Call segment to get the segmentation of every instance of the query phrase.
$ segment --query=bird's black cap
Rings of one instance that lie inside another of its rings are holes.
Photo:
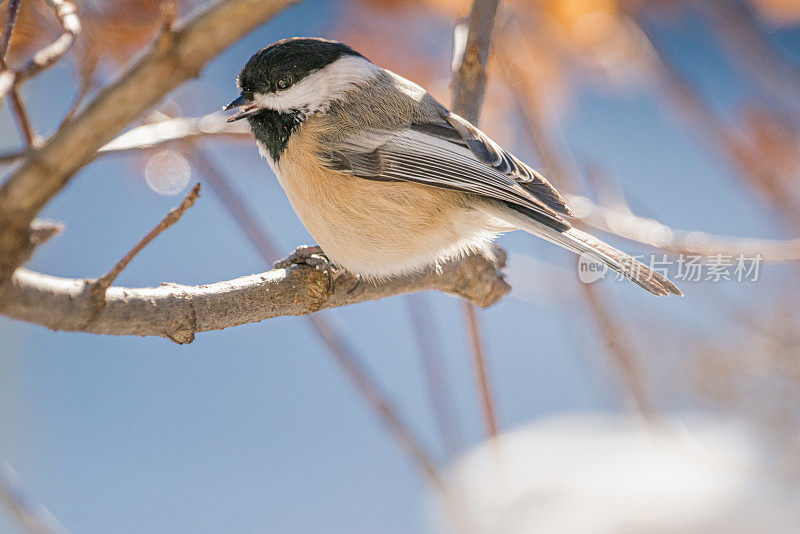
[[[316,38],[289,38],[274,43],[254,54],[241,71],[237,82],[244,96],[248,96],[255,92],[267,93],[276,91],[278,81],[290,75],[293,84],[297,82],[313,72],[323,68],[344,56],[363,56],[348,46],[339,42]]]

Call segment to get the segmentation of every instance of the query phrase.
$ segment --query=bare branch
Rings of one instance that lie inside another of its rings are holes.
[[[28,153],[19,169],[0,187],[0,284],[9,279],[14,269],[19,266],[29,241],[28,228],[31,221],[50,199],[58,193],[78,170],[94,158],[98,150],[120,133],[122,129],[155,104],[165,95],[191,77],[196,77],[203,66],[220,52],[296,0],[224,0],[214,4],[168,35],[162,35],[146,54],[58,131],[37,150]]]
[[[456,31],[454,56],[453,101],[453,111],[477,125],[484,98],[487,79],[486,66],[489,55],[496,14],[499,6],[499,0],[474,0],[471,9],[466,37],[463,43],[464,49],[459,51],[459,27]],[[487,430],[490,437],[496,437],[498,428],[487,372],[479,322],[473,306],[470,302],[464,302],[463,306],[471,341],[473,361],[479,388]]]
[[[447,373],[442,370],[443,360],[442,349],[434,318],[425,295],[417,294],[410,294],[406,299],[406,305],[411,321],[420,354],[430,402],[438,430],[443,444],[446,457],[450,459],[455,458],[462,444],[462,438],[458,428],[456,413],[452,406],[451,399],[451,393],[447,385]]]
[[[42,505],[34,501],[28,497],[18,483],[16,475],[13,470],[7,463],[3,462],[0,466],[0,500],[12,514],[22,528],[30,534],[68,534],[67,529]]]
[[[685,231],[674,229],[654,219],[642,217],[625,210],[600,206],[585,196],[565,194],[565,198],[576,215],[577,220],[595,228],[631,241],[676,254],[696,255],[709,257],[718,255],[737,256],[741,254],[747,257],[760,255],[764,261],[781,262],[800,261],[800,239],[780,240],[753,239],[718,235],[697,231]]]
[[[3,28],[2,37],[0,37],[0,53],[4,58],[7,53],[8,48],[18,12],[21,0],[9,0],[6,13],[5,23]]]
[[[81,25],[74,5],[66,0],[46,0],[54,12],[62,28],[63,32],[57,40],[35,54],[32,59],[21,68],[12,70],[6,70],[0,74],[0,99],[12,88],[20,85],[20,84],[50,67],[60,60],[69,50],[75,42],[76,36],[80,33]]]
[[[498,248],[495,259],[476,254],[443,265],[439,273],[434,267],[421,272],[378,283],[360,282],[348,273],[338,279],[333,293],[328,293],[328,276],[308,266],[280,269],[213,284],[193,286],[165,283],[156,288],[109,287],[106,293],[106,305],[93,321],[87,323],[93,312],[92,281],[59,278],[19,268],[0,298],[0,312],[7,316],[57,330],[117,335],[158,336],[172,339],[180,343],[190,343],[197,332],[211,331],[286,315],[306,315],[319,310],[420,291],[437,290],[465,298],[482,307],[495,303],[511,289],[499,271],[505,263],[505,254]]]
[[[598,288],[590,284],[580,284],[585,299],[606,344],[607,351],[616,367],[621,380],[624,384],[629,403],[636,413],[646,419],[653,420],[655,416],[645,387],[637,356],[626,333],[619,323],[614,314],[598,294]]]
[[[615,314],[608,307],[597,294],[596,288],[587,284],[580,284],[582,291],[582,295],[606,343],[608,357],[617,369],[633,409],[644,417],[652,419],[653,413],[640,371],[637,356],[629,339]],[[505,50],[503,56],[506,77],[520,102],[520,110],[535,148],[544,162],[548,172],[556,175],[560,182],[574,189],[578,183],[577,166],[571,151],[567,145],[557,141],[550,128],[545,125],[540,116],[532,111],[531,107],[524,104],[523,95],[534,95],[534,98],[541,98],[537,87],[525,87],[510,60],[510,50]],[[569,196],[565,198],[573,209],[580,204],[578,200],[589,200],[584,197]],[[634,217],[627,208],[627,204],[623,204],[614,211]],[[585,201],[581,207],[587,207]]]
[[[497,437],[498,433],[498,426],[496,414],[494,406],[493,396],[488,375],[485,353],[482,340],[481,332],[474,306],[470,302],[465,302],[463,308],[468,330],[470,334],[470,344],[474,371],[480,395],[485,424],[489,436],[493,438]]]
[[[468,23],[468,28],[463,50],[455,50],[454,59],[457,63],[454,74],[453,85],[453,111],[477,125],[483,101],[487,79],[486,70],[495,18],[500,0],[477,0],[473,2]]]
[[[141,126],[136,127],[124,133],[101,148],[100,153],[107,154],[156,147],[170,143],[182,141],[190,141],[202,138],[217,137],[226,137],[234,139],[245,140],[251,143],[253,138],[249,126],[241,122],[227,123],[227,115],[219,112],[214,112],[201,117],[185,117],[169,119]]]
[[[32,222],[30,230],[31,240],[31,244],[34,246],[39,246],[54,236],[63,231],[64,227],[63,223],[38,219]]]
[[[36,136],[20,95],[16,88],[12,87],[10,93],[10,97],[11,107],[26,145],[28,148],[32,147],[36,140]],[[0,39],[0,71],[7,71],[7,65],[5,59],[18,12],[20,0],[10,0],[7,8],[6,19],[2,36]]]

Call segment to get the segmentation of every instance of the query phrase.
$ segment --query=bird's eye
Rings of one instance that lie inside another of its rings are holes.
[[[277,85],[277,89],[280,90],[284,90],[291,86],[293,82],[293,79],[291,75],[288,75],[278,80]]]

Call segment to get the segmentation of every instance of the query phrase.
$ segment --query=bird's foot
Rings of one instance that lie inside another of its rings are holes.
[[[333,293],[335,285],[335,280],[345,271],[342,269],[337,269],[334,265],[328,258],[319,246],[300,245],[286,258],[274,262],[274,268],[287,268],[296,265],[304,264],[312,267],[328,276],[328,291]]]

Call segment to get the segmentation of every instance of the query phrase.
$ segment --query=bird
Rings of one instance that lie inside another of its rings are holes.
[[[417,84],[377,65],[344,43],[318,38],[297,37],[280,40],[256,52],[243,67],[236,81],[241,94],[223,109],[236,111],[227,121],[248,120],[260,153],[274,172],[296,214],[318,245],[298,248],[289,264],[319,258],[360,278],[374,281],[413,273],[475,251],[486,251],[497,236],[520,229],[610,268],[654,295],[683,294],[668,278],[595,237],[572,226],[569,221],[574,215],[559,192],[539,173],[506,150],[470,122],[452,112]]]

